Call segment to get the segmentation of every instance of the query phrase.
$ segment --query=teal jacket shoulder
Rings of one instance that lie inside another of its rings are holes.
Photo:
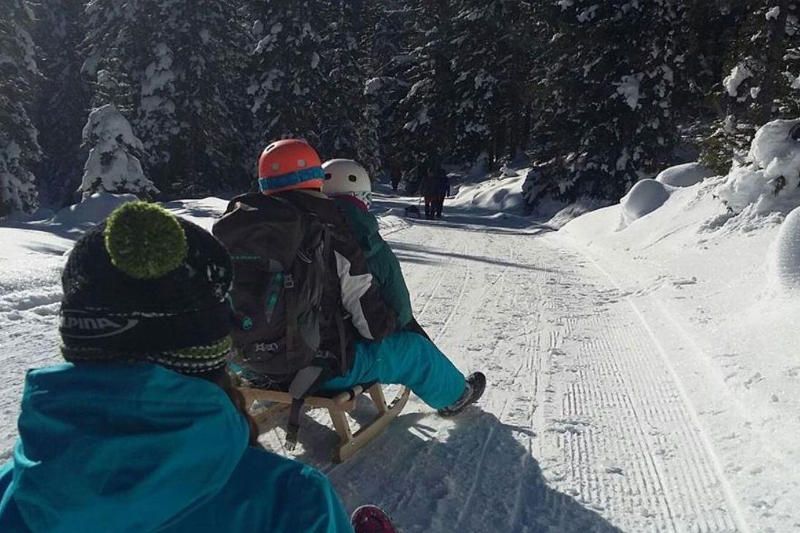
[[[347,197],[336,199],[337,204],[346,216],[349,225],[366,257],[369,269],[380,289],[384,300],[391,306],[398,316],[398,329],[404,328],[412,319],[413,313],[411,305],[409,292],[405,282],[399,261],[389,246],[380,235],[378,222],[374,215],[351,202]]]
[[[248,425],[219,387],[201,379],[184,376],[151,364],[103,365],[62,365],[30,372],[27,376],[19,422],[20,435],[11,460],[0,469],[0,532],[49,532],[102,531],[219,532],[310,531],[324,533],[352,532],[349,519],[328,480],[313,468],[248,445]]]

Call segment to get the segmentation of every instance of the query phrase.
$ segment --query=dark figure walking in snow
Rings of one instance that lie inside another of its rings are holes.
[[[401,180],[402,172],[401,166],[397,160],[392,160],[390,164],[389,173],[390,171],[390,178],[393,191],[397,191]]]
[[[445,198],[450,195],[450,188],[449,179],[444,169],[438,168],[435,175],[436,176],[437,194],[435,199],[434,214],[433,212],[435,218],[441,218],[444,204]]]
[[[439,177],[436,171],[437,165],[429,161],[418,165],[418,173],[421,193],[424,198],[425,208],[425,215],[427,219],[433,219],[437,211],[441,187],[439,183]]]

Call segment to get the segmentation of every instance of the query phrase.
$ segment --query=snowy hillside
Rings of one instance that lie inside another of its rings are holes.
[[[284,451],[282,424],[262,435],[264,445],[322,468],[331,478],[349,510],[367,501],[386,507],[403,531],[746,531],[787,531],[799,528],[800,475],[797,471],[800,400],[800,334],[794,323],[800,309],[800,276],[798,270],[800,212],[762,216],[749,209],[734,217],[719,198],[732,177],[704,177],[693,166],[646,185],[646,195],[632,191],[621,203],[580,216],[558,231],[517,214],[492,211],[514,208],[522,187],[518,176],[462,188],[439,222],[404,217],[402,208],[415,200],[379,193],[376,203],[384,234],[401,260],[419,320],[444,351],[465,371],[485,370],[490,384],[478,407],[453,420],[441,419],[415,398],[387,432],[345,465],[331,465],[328,455],[336,438],[324,413],[313,411],[303,422],[298,451]],[[24,370],[58,361],[56,329],[60,266],[82,226],[125,198],[99,196],[91,203],[58,214],[50,221],[0,226],[0,385],[0,448],[6,457],[12,445]],[[227,202],[208,198],[169,203],[166,207],[208,228]]]

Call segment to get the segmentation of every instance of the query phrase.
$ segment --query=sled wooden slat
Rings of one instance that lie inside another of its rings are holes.
[[[403,386],[391,404],[387,405],[381,384],[373,384],[366,392],[362,386],[356,386],[331,398],[312,396],[305,398],[305,405],[314,408],[324,408],[328,410],[334,428],[340,439],[339,445],[333,453],[332,461],[339,463],[347,460],[365,445],[381,433],[402,410],[407,402],[410,394],[409,389]],[[291,395],[286,392],[245,387],[241,387],[248,409],[257,401],[266,401],[274,404],[266,409],[257,411],[252,413],[261,430],[263,423],[278,412],[288,407],[292,401]],[[358,396],[367,392],[378,412],[378,416],[368,424],[364,425],[356,432],[352,432],[346,413],[355,409]]]
[[[384,399],[380,383],[370,387],[370,394],[380,413],[378,417],[369,424],[361,427],[350,439],[341,440],[338,449],[334,451],[333,462],[340,463],[346,461],[365,445],[385,430],[392,420],[397,417],[407,402],[411,391],[404,386],[389,406],[383,400],[380,406],[376,398]]]

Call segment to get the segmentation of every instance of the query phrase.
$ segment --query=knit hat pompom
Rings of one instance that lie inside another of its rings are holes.
[[[187,258],[188,246],[185,232],[178,220],[173,214],[155,204],[137,201],[125,204],[117,209],[108,217],[104,233],[105,247],[114,266],[121,271],[133,278],[142,280],[159,278],[176,269]]]

